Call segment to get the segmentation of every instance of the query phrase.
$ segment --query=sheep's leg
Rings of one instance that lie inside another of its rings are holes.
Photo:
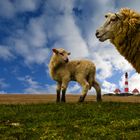
[[[95,89],[97,94],[96,98],[97,102],[98,102],[102,101],[101,96],[101,90],[100,86],[97,81],[95,81],[93,82],[93,86]]]
[[[57,95],[56,102],[60,102],[60,97],[61,87],[61,83],[57,83],[57,91],[56,89]]]
[[[62,84],[62,91],[61,102],[66,102],[65,96],[68,83],[69,82],[66,82]]]
[[[82,94],[79,99],[79,102],[83,102],[86,96],[90,86],[89,87],[89,83],[85,80],[82,80],[78,82],[81,84],[82,88]]]
[[[85,95],[81,95],[78,102],[83,102],[86,96],[86,93]]]

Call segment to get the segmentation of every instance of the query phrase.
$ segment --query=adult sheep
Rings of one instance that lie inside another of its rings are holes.
[[[82,87],[82,96],[80,96],[79,102],[83,102],[89,89],[93,86],[96,90],[97,94],[97,101],[101,101],[101,89],[98,83],[95,79],[96,68],[94,64],[91,61],[87,60],[77,60],[69,61],[68,56],[71,53],[69,53],[65,50],[61,48],[58,49],[52,49],[53,53],[49,65],[49,69],[51,77],[56,81],[57,81],[57,97],[56,101],[59,102],[60,102],[60,97],[61,91],[62,89],[62,94],[61,101],[64,102],[65,102],[65,95],[68,84],[71,81],[77,81]]]
[[[126,60],[128,60],[136,70],[139,74],[140,72],[140,14],[133,10],[127,8],[123,8],[117,13],[109,13],[105,15],[106,19],[105,23],[98,29],[97,28],[96,35],[98,39],[103,42],[104,41],[108,39],[110,39],[110,42],[114,44],[116,48],[122,56],[124,56]]]

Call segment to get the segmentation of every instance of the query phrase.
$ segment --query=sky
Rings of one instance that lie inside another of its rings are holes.
[[[96,77],[102,88],[103,93],[114,91],[117,87],[123,90],[124,86],[124,73],[128,71],[129,77],[129,87],[131,91],[135,88],[140,89],[140,74],[136,73],[135,69],[119,54],[115,48],[109,41],[103,42],[99,42],[95,35],[96,29],[103,24],[105,14],[109,12],[117,12],[121,8],[126,7],[131,8],[139,12],[140,12],[140,0],[67,0],[0,0],[0,94],[7,94],[17,93],[22,94],[29,94],[33,93],[38,94],[42,94],[55,93],[56,82],[49,77],[48,65],[52,52],[52,48],[63,48],[70,52],[71,52],[70,60],[75,59],[89,59],[95,63],[97,68]],[[80,94],[81,88],[79,84],[75,82],[70,82],[67,93]],[[94,94],[94,88],[89,92]]]

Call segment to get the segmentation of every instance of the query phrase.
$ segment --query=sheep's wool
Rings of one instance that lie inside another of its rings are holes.
[[[114,38],[110,40],[115,46],[116,48],[122,56],[124,56],[126,60],[128,60],[136,70],[139,74],[140,72],[140,14],[133,10],[126,8],[124,8],[120,10],[118,14],[120,14],[122,20],[119,21],[122,22],[121,25],[118,31],[118,28],[115,29],[117,30],[114,30]]]

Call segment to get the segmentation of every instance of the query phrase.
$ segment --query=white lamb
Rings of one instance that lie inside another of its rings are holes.
[[[52,49],[53,53],[49,65],[50,74],[53,80],[57,81],[57,97],[56,101],[59,102],[60,102],[60,94],[62,89],[62,94],[61,101],[64,102],[65,102],[65,95],[68,84],[71,81],[77,81],[82,87],[82,96],[80,96],[79,102],[83,102],[86,96],[89,89],[91,89],[91,87],[94,87],[96,89],[97,95],[97,101],[101,101],[101,89],[98,83],[95,79],[96,68],[94,64],[91,61],[87,60],[77,60],[69,61],[68,56],[71,53],[69,53],[65,50],[61,48],[57,49]]]

